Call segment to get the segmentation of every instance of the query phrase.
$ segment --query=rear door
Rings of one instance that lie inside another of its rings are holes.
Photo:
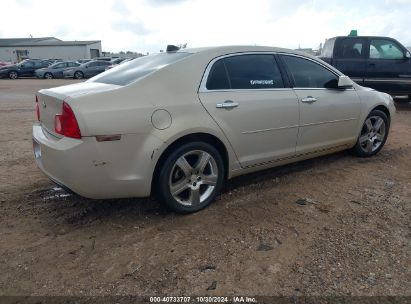
[[[334,52],[333,66],[334,66],[343,73],[348,76],[358,84],[363,85],[366,71],[366,38],[357,37],[340,37],[335,41]]]
[[[411,60],[406,56],[408,51],[404,49],[401,45],[394,40],[387,38],[370,38],[369,49],[369,56],[367,68],[367,76],[365,80],[365,85],[380,91],[401,94],[401,93],[408,94],[411,90]]]
[[[98,74],[98,72],[97,72],[100,67],[99,64],[99,62],[95,61],[93,62],[91,62],[87,63],[86,68],[83,69],[85,77],[91,77]]]
[[[288,87],[281,74],[275,58],[273,54],[262,54],[249,53],[245,54],[235,54],[216,59],[209,64],[199,90],[199,96],[203,105],[225,134],[233,147],[242,166],[247,167],[294,155],[298,129],[299,112],[298,107],[298,101],[292,89]]]
[[[324,66],[313,60],[300,56],[284,54],[280,56],[284,63],[292,80],[294,90],[298,97],[300,109],[299,130],[296,150],[297,154],[304,154],[350,143],[356,140],[360,113],[360,100],[354,88],[344,89],[337,88],[338,80],[338,75]]]

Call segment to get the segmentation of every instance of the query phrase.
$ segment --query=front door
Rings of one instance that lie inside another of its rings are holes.
[[[33,61],[25,61],[20,64],[19,71],[20,76],[32,76],[35,69],[35,65]]]
[[[357,132],[360,113],[360,100],[355,90],[351,88],[347,89],[338,89],[338,75],[320,64],[308,59],[297,56],[287,55],[280,55],[292,79],[294,90],[299,100],[300,110],[299,131],[296,150],[297,154],[303,154],[325,149],[350,143],[354,143],[358,135]]]
[[[294,155],[298,129],[298,120],[299,116],[298,101],[291,88],[285,88],[284,82],[273,54],[252,54],[233,55],[216,60],[209,68],[208,78],[207,73],[199,91],[199,96],[203,105],[225,134],[233,147],[242,166],[247,167]]]

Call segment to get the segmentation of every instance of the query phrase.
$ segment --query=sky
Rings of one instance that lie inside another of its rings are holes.
[[[370,1],[352,0],[339,1],[331,0],[196,0],[74,0],[67,1],[54,0],[9,0],[2,3],[2,11],[0,19],[0,38],[45,37],[52,36],[64,40],[101,40],[103,51],[119,52],[117,51],[157,52],[168,44],[182,44],[187,43],[188,47],[227,45],[264,45],[291,48],[316,48],[328,38],[340,35],[347,35],[352,29],[356,29],[360,35],[377,35],[394,37],[406,46],[411,46],[411,0],[374,0]]]

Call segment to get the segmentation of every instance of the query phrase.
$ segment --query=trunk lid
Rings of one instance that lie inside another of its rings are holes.
[[[62,135],[56,133],[54,125],[55,115],[63,113],[62,112],[63,101],[69,104],[77,97],[86,95],[99,93],[115,89],[121,87],[116,85],[111,85],[99,83],[86,82],[54,88],[41,90],[37,93],[40,116],[40,120],[43,128],[49,133],[61,139]],[[78,115],[78,112],[73,114]]]

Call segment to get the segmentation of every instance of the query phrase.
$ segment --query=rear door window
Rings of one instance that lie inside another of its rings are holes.
[[[210,71],[209,76],[207,80],[206,86],[208,90],[219,90],[230,89],[230,86],[226,69],[224,65],[223,59],[219,59],[221,60],[216,61],[212,67]]]
[[[340,40],[338,44],[338,48],[335,57],[339,59],[357,59],[364,58],[365,52],[365,40],[362,38],[346,38],[341,40]]]
[[[91,62],[87,64],[87,67],[91,68],[89,67],[95,67],[99,66],[99,62]]]
[[[261,89],[280,88],[284,88],[283,80],[279,69],[275,60],[274,55],[266,54],[252,54],[248,55],[244,55],[232,56],[224,58],[224,63],[226,67],[230,83],[232,89]]]

